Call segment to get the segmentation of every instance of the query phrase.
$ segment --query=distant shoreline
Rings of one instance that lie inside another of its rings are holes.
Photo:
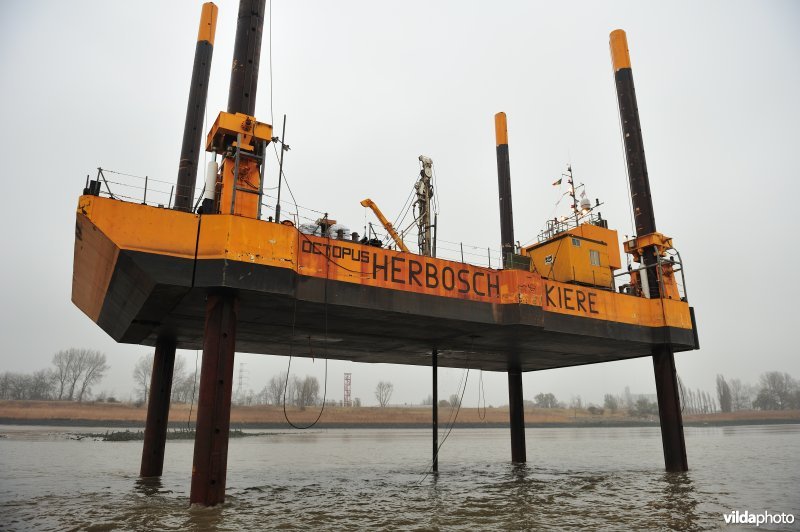
[[[147,407],[121,403],[78,403],[62,401],[0,401],[0,424],[24,426],[144,428]],[[327,406],[316,429],[425,429],[431,427],[430,406],[376,407],[347,408]],[[614,413],[592,414],[585,410],[526,408],[525,412],[526,428],[559,428],[650,427],[659,425],[657,417],[637,418],[620,411]],[[786,411],[748,411],[695,415],[684,415],[684,425],[688,427],[713,427],[800,423],[800,410]],[[291,428],[284,418],[283,408],[278,406],[234,406],[231,411],[231,428],[254,430]],[[455,428],[508,428],[508,408],[463,408],[459,411]],[[188,420],[195,425],[197,405],[173,404],[170,411],[170,428],[185,428]],[[292,408],[287,411],[293,423],[304,426],[313,422],[319,412],[319,407],[309,407],[303,411]],[[449,407],[439,407],[440,427],[444,428],[452,412]]]
[[[0,417],[0,425],[13,426],[37,426],[60,427],[100,428],[143,429],[146,423],[137,421],[68,419],[24,419]],[[569,423],[561,422],[537,423],[525,422],[525,428],[596,428],[659,427],[659,421],[630,421],[600,422],[579,422]],[[327,423],[321,421],[312,427],[319,430],[335,429],[429,429],[432,424],[414,423]],[[800,424],[800,419],[790,419],[759,419],[696,421],[683,422],[685,427],[714,427],[764,425]],[[276,422],[258,423],[231,423],[231,429],[254,430],[280,430],[293,429],[285,421],[281,423]],[[490,422],[484,423],[456,422],[454,427],[458,429],[508,428],[508,423]],[[188,428],[186,422],[173,422],[169,423],[169,430]],[[194,421],[190,425],[194,429]]]

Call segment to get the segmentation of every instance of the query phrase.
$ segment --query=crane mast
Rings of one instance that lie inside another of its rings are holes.
[[[419,159],[422,165],[420,172],[420,177],[415,184],[416,197],[415,208],[417,213],[416,220],[418,228],[418,239],[419,251],[421,255],[435,257],[435,236],[431,235],[436,224],[431,221],[431,207],[433,195],[433,188],[431,182],[433,174],[432,167],[433,163],[432,159],[420,154]]]
[[[398,233],[396,231],[393,226],[383,214],[376,204],[371,199],[367,198],[360,202],[362,206],[370,208],[390,235],[398,247],[404,252],[409,252],[409,250]]]

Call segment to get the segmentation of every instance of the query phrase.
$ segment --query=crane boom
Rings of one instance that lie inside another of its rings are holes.
[[[390,222],[386,218],[376,204],[371,199],[367,198],[360,202],[362,206],[371,208],[371,209],[398,246],[403,252],[409,252],[409,250],[398,233],[396,231]]]

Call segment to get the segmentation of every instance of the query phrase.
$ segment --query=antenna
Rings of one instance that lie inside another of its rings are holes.
[[[571,208],[575,217],[576,224],[578,223],[579,217],[579,211],[576,196],[576,188],[574,184],[571,163],[567,164],[567,174],[561,174],[567,178],[568,188],[568,192],[572,200]]]
[[[599,211],[594,211],[603,204],[598,198],[593,206],[586,194],[586,186],[582,183],[575,185],[572,166],[569,162],[565,173],[561,173],[562,177],[555,181],[552,185],[560,185],[563,178],[567,178],[568,189],[560,198],[569,195],[572,201],[570,205],[571,215],[547,220],[545,229],[539,233],[538,239],[540,243],[550,239],[558,234],[585,223],[603,227],[607,227],[607,223]],[[556,207],[561,203],[560,199]]]

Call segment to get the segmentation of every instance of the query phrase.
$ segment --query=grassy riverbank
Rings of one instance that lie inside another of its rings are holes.
[[[124,403],[80,403],[61,401],[0,401],[0,424],[27,424],[89,426],[137,427],[145,425],[147,407]],[[349,408],[326,406],[318,427],[429,427],[431,418],[430,407],[371,407]],[[657,424],[657,417],[644,418],[628,416],[626,412],[592,414],[585,410],[528,408],[525,412],[526,426],[623,426]],[[800,423],[800,410],[786,411],[745,411],[699,415],[684,415],[685,425],[721,425],[779,423]],[[231,426],[242,428],[288,428],[282,407],[260,406],[233,406],[231,413]],[[456,426],[508,426],[508,408],[501,407],[484,409],[462,408],[458,413]],[[196,405],[172,404],[170,412],[170,424],[177,427],[195,423],[197,411]],[[303,411],[293,408],[286,409],[289,418],[294,424],[305,425],[314,421],[319,413],[318,407],[310,407]],[[439,408],[440,425],[446,425],[454,413],[451,408]]]

